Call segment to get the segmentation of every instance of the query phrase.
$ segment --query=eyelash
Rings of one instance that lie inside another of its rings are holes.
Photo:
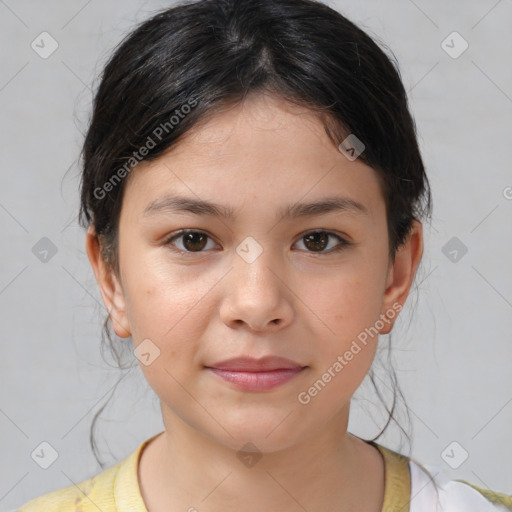
[[[326,255],[338,252],[354,244],[343,238],[335,232],[326,230],[310,230],[301,235],[298,240],[299,241],[309,234],[324,233],[331,237],[334,237],[338,239],[340,243],[332,249],[325,251],[305,251],[313,255]],[[189,229],[184,229],[172,234],[163,244],[167,246],[173,251],[178,253],[187,255],[200,254],[206,252],[205,250],[199,251],[188,251],[176,248],[172,242],[187,234],[193,233],[206,235],[209,239],[213,240],[211,236],[205,231]]]

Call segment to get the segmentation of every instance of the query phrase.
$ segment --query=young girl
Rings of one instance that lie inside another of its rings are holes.
[[[422,221],[431,214],[430,192],[398,68],[364,31],[324,4],[310,0],[199,0],[168,9],[139,26],[118,48],[103,72],[83,150],[81,223],[88,228],[85,246],[115,333],[131,342],[143,373],[160,400],[165,430],[142,443],[127,459],[87,480],[32,500],[18,511],[204,512],[241,510],[407,512],[512,510],[512,497],[461,481],[441,481],[411,458],[347,432],[351,398],[371,368],[380,334],[389,334],[409,294],[423,251]]]

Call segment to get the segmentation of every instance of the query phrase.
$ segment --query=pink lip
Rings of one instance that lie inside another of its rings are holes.
[[[291,360],[285,358],[274,356],[265,356],[265,357],[258,359],[250,357],[239,357],[226,360],[209,365],[206,367],[222,370],[226,370],[244,372],[260,372],[287,369],[285,370],[295,369],[295,370],[303,368],[303,366]]]
[[[274,356],[268,356],[258,359],[245,357],[235,358],[217,363],[205,367],[226,381],[245,391],[263,391],[272,389],[286,383],[299,373],[306,368],[306,367],[287,359]]]

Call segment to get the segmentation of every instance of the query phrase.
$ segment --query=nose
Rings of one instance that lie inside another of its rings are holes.
[[[274,332],[285,327],[291,323],[294,312],[292,301],[293,296],[291,283],[289,283],[282,266],[276,263],[276,259],[271,256],[271,250],[266,249],[254,261],[246,260],[237,254],[234,257],[233,263],[234,267],[225,280],[224,297],[220,310],[222,321],[231,328],[238,328],[242,325],[253,331],[262,332],[267,331]]]

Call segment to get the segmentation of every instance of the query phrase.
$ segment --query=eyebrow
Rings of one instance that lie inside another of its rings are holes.
[[[233,219],[235,215],[235,210],[229,207],[208,201],[178,196],[167,196],[160,199],[152,201],[143,211],[143,216],[146,217],[159,213],[189,213],[208,216],[219,217],[226,219]],[[277,216],[278,221],[286,219],[303,217],[327,214],[333,212],[345,212],[355,214],[369,214],[368,209],[361,203],[348,197],[338,197],[336,196],[323,198],[309,203],[296,203],[280,209]]]

